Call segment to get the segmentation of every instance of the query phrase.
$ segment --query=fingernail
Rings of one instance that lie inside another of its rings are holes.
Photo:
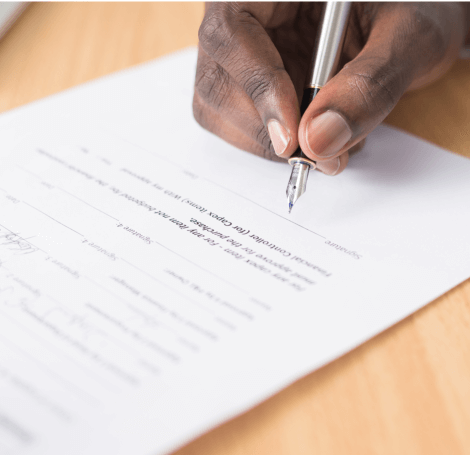
[[[352,138],[352,132],[347,123],[341,115],[333,111],[327,111],[312,119],[307,126],[306,138],[308,147],[313,154],[319,157],[332,157]]]
[[[276,120],[270,120],[267,125],[270,136],[276,155],[281,156],[285,151],[290,141],[290,137],[286,129]]]

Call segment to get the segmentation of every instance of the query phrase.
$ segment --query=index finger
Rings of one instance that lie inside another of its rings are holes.
[[[298,145],[298,127],[300,116],[297,95],[291,79],[286,71],[280,55],[262,24],[267,22],[274,12],[276,5],[268,3],[219,3],[215,2],[208,5],[205,16],[199,31],[200,45],[209,56],[223,68],[251,99],[263,123],[268,129],[276,152],[279,156],[288,157],[294,152]]]

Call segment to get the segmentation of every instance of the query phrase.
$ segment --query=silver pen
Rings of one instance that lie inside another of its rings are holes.
[[[302,116],[311,102],[321,89],[335,73],[341,53],[348,22],[351,2],[327,2],[324,8],[322,16],[312,59],[307,76],[300,109]],[[286,191],[289,207],[289,214],[297,200],[305,191],[310,169],[315,169],[316,163],[305,155],[299,146],[288,161],[293,168]]]

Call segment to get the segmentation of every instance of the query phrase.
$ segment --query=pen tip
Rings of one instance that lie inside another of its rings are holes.
[[[289,213],[290,215],[293,205],[290,201],[289,203]]]

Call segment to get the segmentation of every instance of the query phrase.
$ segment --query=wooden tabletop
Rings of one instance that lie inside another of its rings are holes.
[[[470,279],[421,310],[348,354],[302,379],[257,407],[203,436],[179,451],[177,455],[279,455],[452,454],[470,454]],[[95,78],[197,43],[197,30],[203,14],[201,3],[66,3],[40,3],[30,5],[20,19],[0,42],[0,112],[13,108]],[[458,61],[444,78],[431,86],[405,96],[388,118],[387,122],[452,151],[470,157],[470,61]]]

